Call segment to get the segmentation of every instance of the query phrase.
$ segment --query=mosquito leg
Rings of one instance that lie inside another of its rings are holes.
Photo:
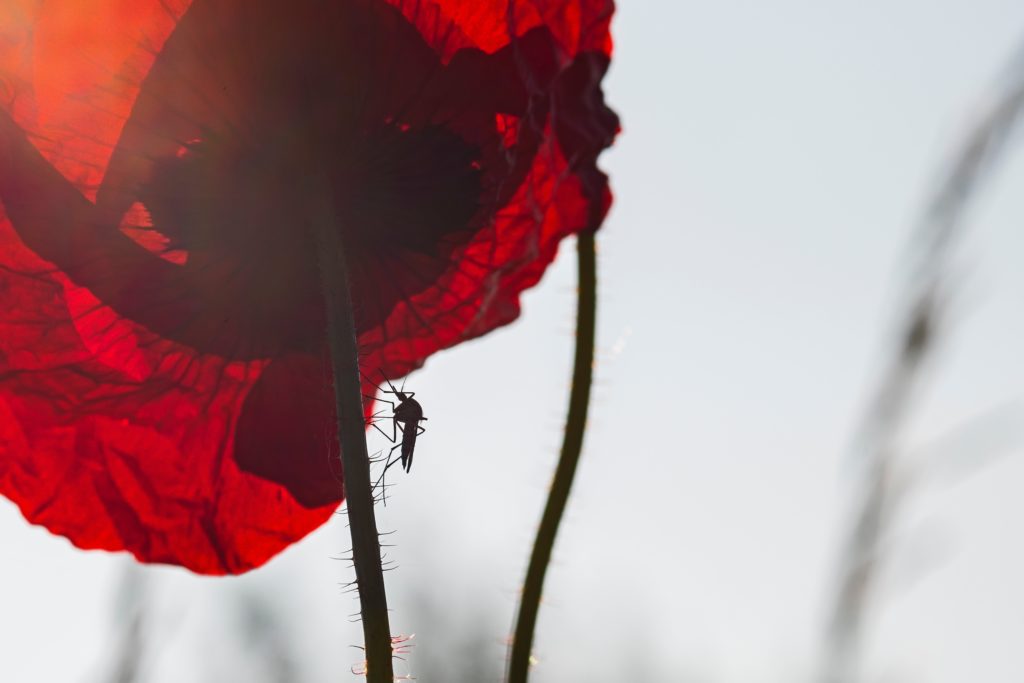
[[[387,462],[376,482],[372,488],[373,491],[384,482],[387,470],[393,465],[400,461],[400,458],[391,459],[391,456],[396,449],[400,447],[400,443],[392,448],[388,455]],[[386,495],[383,499],[386,507]]]
[[[387,471],[390,467],[398,462],[400,458],[390,459],[390,452],[389,454],[387,461],[382,471],[374,485],[372,489],[376,489],[381,483],[383,481]],[[391,453],[393,453],[392,449]]]
[[[377,401],[389,404],[391,407],[392,411],[394,411],[395,405],[392,401],[364,394],[362,395],[364,399],[368,399],[372,401]]]
[[[377,486],[380,486],[380,492],[379,501],[383,503],[384,507],[387,507],[388,490],[387,492],[388,485],[386,481],[386,473],[387,469],[397,462],[397,459],[389,462],[385,467],[373,488],[372,491],[376,490]]]
[[[390,435],[376,424],[376,422],[372,422],[368,425],[371,426],[382,434],[386,438],[392,443],[396,443],[397,439],[397,435],[394,434]]]
[[[401,443],[396,443],[391,446],[391,450],[387,452],[387,458],[383,459],[387,461],[387,465],[384,466],[384,471],[386,472],[388,468],[395,464],[400,459],[401,455],[399,454],[398,458],[391,458],[397,450],[401,447]],[[385,474],[381,471],[381,475]],[[381,479],[378,477],[378,481]]]

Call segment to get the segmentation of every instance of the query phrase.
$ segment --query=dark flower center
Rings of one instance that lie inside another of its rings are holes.
[[[165,249],[185,252],[188,259],[181,267],[199,277],[217,277],[206,300],[223,297],[222,323],[236,322],[237,343],[232,355],[273,355],[283,350],[307,350],[322,334],[316,255],[304,224],[310,177],[321,170],[331,179],[338,228],[358,279],[354,286],[361,296],[360,321],[363,325],[377,324],[399,294],[389,285],[407,283],[412,294],[449,265],[450,252],[480,207],[481,185],[479,150],[442,126],[431,125],[416,129],[389,124],[348,136],[322,135],[323,143],[303,138],[321,133],[296,126],[290,131],[258,133],[256,139],[239,139],[233,131],[207,132],[205,138],[191,142],[177,154],[158,159],[136,197],[148,211],[154,229],[166,238]],[[404,261],[413,259],[428,268],[415,274],[423,282],[411,282]]]

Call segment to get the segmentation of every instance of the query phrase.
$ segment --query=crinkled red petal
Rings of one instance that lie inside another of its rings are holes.
[[[325,12],[323,3],[253,3],[240,0],[47,0],[0,0],[0,492],[17,502],[26,518],[86,548],[129,551],[142,561],[172,563],[203,573],[239,573],[260,565],[325,521],[341,500],[334,413],[314,268],[301,232],[281,225],[301,221],[301,185],[285,190],[288,174],[308,162],[326,167],[338,187],[339,226],[349,250],[364,369],[395,378],[420,366],[432,354],[511,322],[519,315],[519,294],[539,281],[564,236],[600,226],[611,200],[595,159],[619,129],[599,90],[611,51],[608,0],[340,0]],[[310,72],[316,107],[300,107],[286,77],[313,61],[304,49],[339,67]],[[267,131],[333,131],[298,157],[294,145],[276,145]],[[324,112],[325,121],[296,121],[305,109]],[[251,171],[280,163],[289,167],[275,176]]]

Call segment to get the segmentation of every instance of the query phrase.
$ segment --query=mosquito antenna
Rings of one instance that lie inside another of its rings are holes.
[[[404,377],[403,377],[400,390],[398,391],[404,392],[404,387],[407,377],[408,376]]]
[[[395,388],[391,382],[383,372],[383,371],[379,369],[379,371],[382,376],[385,380],[388,385],[394,393],[398,393],[399,392]]]

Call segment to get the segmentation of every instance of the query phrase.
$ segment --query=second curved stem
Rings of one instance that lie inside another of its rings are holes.
[[[594,232],[589,230],[578,234],[577,244],[579,279],[576,342],[573,376],[565,434],[560,457],[535,541],[524,584],[509,660],[508,683],[525,683],[528,678],[536,625],[545,578],[560,523],[565,511],[581,452],[585,431],[592,382],[596,320],[596,252]]]

